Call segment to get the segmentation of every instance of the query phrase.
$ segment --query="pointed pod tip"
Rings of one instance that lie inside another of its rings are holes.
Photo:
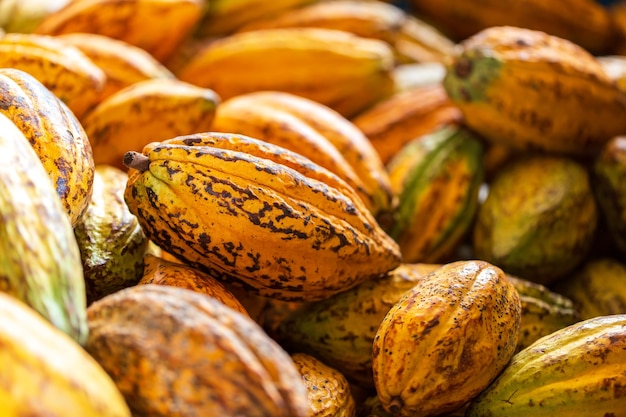
[[[125,153],[123,160],[124,165],[129,168],[136,169],[142,172],[148,170],[150,162],[149,158],[141,153],[133,151],[130,151]]]

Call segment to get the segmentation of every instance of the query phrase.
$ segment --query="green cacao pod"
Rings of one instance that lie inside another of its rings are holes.
[[[522,311],[520,333],[515,351],[519,351],[527,347],[539,338],[579,321],[581,317],[572,300],[541,285],[527,280],[508,275],[508,277],[520,295]]]
[[[0,291],[5,292],[23,301],[47,319],[56,327],[69,335],[80,344],[84,343],[87,333],[85,286],[79,248],[74,235],[70,219],[61,202],[54,185],[38,156],[26,137],[9,118],[0,113]]]
[[[565,417],[621,417],[626,415],[626,396],[623,388],[626,384],[626,373],[623,366],[626,361],[626,315],[611,315],[585,320],[559,330],[538,340],[533,344],[515,355],[499,377],[484,391],[473,400],[466,413],[466,417],[550,417],[554,416]]]
[[[478,204],[478,192],[484,176],[483,161],[483,147],[479,139],[467,129],[458,125],[450,125],[437,130],[433,133],[417,138],[403,147],[387,165],[392,185],[399,196],[399,204],[394,225],[389,234],[399,243],[404,262],[414,262],[433,263],[444,261],[457,246],[472,223]]]
[[[499,172],[490,184],[488,195],[478,210],[473,233],[473,245],[476,257],[497,265],[509,274],[546,285],[574,270],[588,255],[596,228],[598,216],[597,208],[587,171],[582,165],[570,158],[557,156],[530,154],[510,162]]]
[[[127,173],[115,167],[106,165],[98,165],[95,170],[92,197],[85,213],[73,230],[80,249],[86,287],[87,303],[90,304],[94,301],[123,288],[137,284],[142,277],[144,265],[143,257],[148,245],[148,241],[139,224],[137,219],[129,210],[124,200],[124,193],[128,177]]]
[[[296,310],[280,323],[277,330],[277,337],[289,350],[306,352],[315,356],[342,373],[359,385],[373,387],[372,364],[372,345],[377,330],[388,311],[401,297],[426,275],[441,266],[426,264],[402,264],[382,278],[365,282],[351,289],[324,300],[308,304]]]

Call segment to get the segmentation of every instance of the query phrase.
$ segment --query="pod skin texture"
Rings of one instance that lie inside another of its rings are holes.
[[[116,92],[101,102],[83,119],[82,123],[92,145],[95,164],[108,164],[124,170],[123,158],[126,151],[139,151],[150,142],[160,141],[183,135],[206,131],[210,129],[220,99],[214,91],[186,83],[176,79],[156,78],[136,82]]]
[[[162,64],[146,51],[129,43],[106,36],[90,33],[67,33],[56,37],[65,43],[77,47],[95,64],[105,73],[106,77],[105,85],[100,94],[99,102],[113,93],[133,83],[149,79],[160,78],[172,79],[174,75]]]
[[[581,317],[572,300],[559,292],[555,292],[545,286],[526,280],[509,275],[506,276],[513,283],[520,296],[522,312],[520,332],[515,353],[527,347],[541,337],[580,321]]]
[[[169,261],[160,257],[147,253],[144,258],[144,269],[142,277],[138,284],[143,285],[149,284],[166,285],[183,288],[208,295],[218,300],[227,306],[239,312],[244,315],[250,316],[239,300],[219,281],[207,274],[195,268],[180,263]]]
[[[347,162],[359,180],[351,184],[375,216],[394,211],[395,200],[384,164],[370,141],[358,127],[340,114],[329,107],[309,99],[291,94],[277,91],[263,91],[244,94],[220,103],[212,126],[213,130],[247,135],[279,145],[297,152],[336,173],[350,184],[351,174],[341,169]],[[323,142],[329,142],[336,150],[328,150],[328,145],[324,146]],[[264,112],[264,107],[270,111]]]
[[[307,417],[354,417],[356,412],[356,404],[350,390],[350,386],[347,379],[339,372],[318,359],[314,356],[302,353],[293,353],[291,357],[296,367],[302,376],[302,379],[307,389],[310,409]]]

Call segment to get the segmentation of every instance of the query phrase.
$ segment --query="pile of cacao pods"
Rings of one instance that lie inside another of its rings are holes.
[[[404,417],[626,416],[626,132],[626,2],[605,6],[591,0],[413,0],[402,2],[367,0],[0,0],[0,416],[112,417],[279,416]]]

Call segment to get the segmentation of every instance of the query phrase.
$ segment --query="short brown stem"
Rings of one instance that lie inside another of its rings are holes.
[[[150,161],[148,157],[138,152],[130,151],[125,153],[123,160],[124,165],[129,168],[136,169],[143,172],[149,169]]]
[[[389,402],[388,410],[391,414],[395,414],[393,415],[399,414],[402,409],[403,405],[403,401],[399,398],[398,397],[394,397],[390,403]]]

